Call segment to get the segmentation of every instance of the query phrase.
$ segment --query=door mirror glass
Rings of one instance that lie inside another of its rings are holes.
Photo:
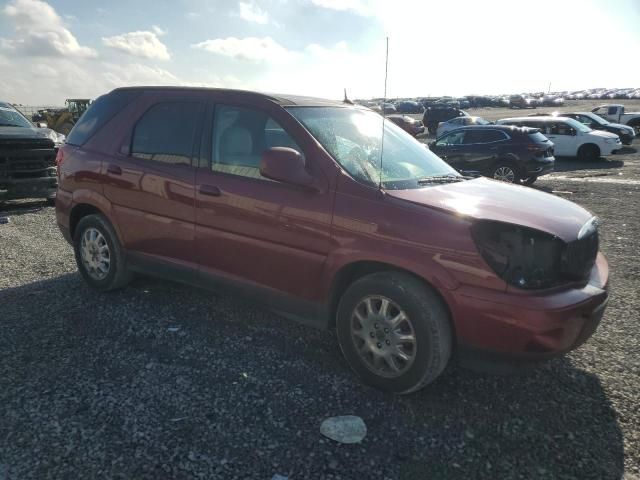
[[[291,148],[285,147],[273,147],[263,152],[261,157],[260,166],[260,171],[261,175],[269,179],[293,185],[313,188],[313,178],[307,171],[305,167],[305,159],[299,152]]]

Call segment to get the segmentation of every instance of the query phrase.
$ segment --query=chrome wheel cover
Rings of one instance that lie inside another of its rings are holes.
[[[396,378],[407,372],[415,360],[417,351],[417,339],[412,323],[404,311],[392,300],[382,296],[372,295],[364,298],[357,304],[352,313],[350,323],[351,338],[356,351],[367,368],[376,375],[388,378]]]
[[[82,262],[88,275],[95,280],[102,280],[108,275],[110,267],[110,252],[108,244],[105,238],[100,231],[93,227],[89,227],[83,232],[81,240],[80,251]]]

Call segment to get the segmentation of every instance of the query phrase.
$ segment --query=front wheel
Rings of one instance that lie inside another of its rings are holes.
[[[493,179],[510,183],[519,183],[521,179],[520,175],[517,168],[513,164],[505,162],[498,162],[492,169],[489,176]]]
[[[112,226],[104,216],[97,214],[93,214],[84,217],[79,221],[74,233],[74,251],[78,269],[85,281],[94,289],[102,291],[109,291],[124,287],[131,279],[131,275],[126,269],[124,256],[117,236]]]
[[[339,344],[347,362],[364,382],[385,391],[406,394],[419,390],[436,379],[445,368],[451,355],[452,335],[447,309],[437,294],[418,279],[408,274],[390,271],[377,273],[363,277],[352,284],[343,295],[338,306],[337,317],[337,333]]]
[[[577,156],[580,161],[593,161],[597,160],[600,156],[600,150],[598,146],[591,144],[586,144],[588,145],[583,145],[579,148]]]

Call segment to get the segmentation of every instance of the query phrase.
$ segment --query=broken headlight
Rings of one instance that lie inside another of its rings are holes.
[[[561,273],[561,260],[564,244],[560,239],[550,234],[522,226],[506,223],[490,221],[480,221],[472,226],[472,236],[480,253],[489,266],[504,280],[509,284],[524,289],[539,289],[548,288],[565,282]]]

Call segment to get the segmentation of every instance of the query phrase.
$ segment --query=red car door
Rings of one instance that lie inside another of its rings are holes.
[[[281,146],[294,148],[305,154],[294,139],[268,111],[246,106],[217,103],[209,115],[210,122],[203,132],[204,157],[208,160],[197,170],[196,178],[196,252],[204,274],[221,275],[230,279],[263,287],[314,302],[318,299],[318,285],[329,248],[333,194],[325,173],[306,156],[307,166],[320,187],[316,190],[305,189],[266,179],[260,175],[259,166],[262,152],[271,147]]]
[[[192,161],[198,142],[205,107],[196,95],[186,93],[176,93],[173,97],[164,91],[162,97],[151,94],[144,94],[136,117],[124,136],[120,151],[103,161],[104,193],[111,203],[125,248],[134,255],[140,254],[157,259],[196,264],[193,249],[195,215],[194,210],[194,190],[195,170]]]

